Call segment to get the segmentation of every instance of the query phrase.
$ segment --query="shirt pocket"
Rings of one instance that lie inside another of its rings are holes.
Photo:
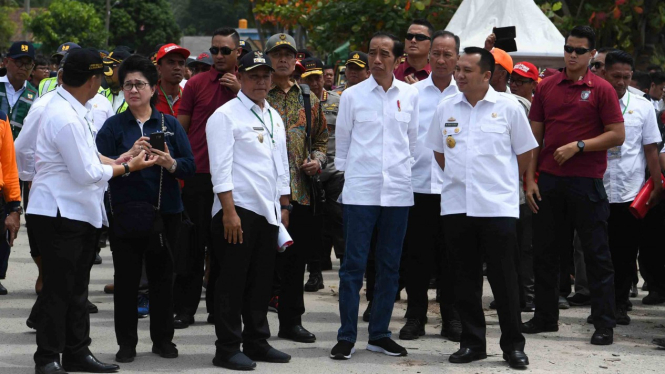
[[[628,118],[624,120],[625,132],[625,139],[624,144],[641,145],[642,131],[642,125],[641,121],[637,118]]]
[[[480,131],[479,138],[477,142],[477,152],[481,155],[487,155],[502,156],[509,155],[511,149],[510,136],[507,125],[500,123],[484,123],[480,125]]]
[[[364,123],[371,122],[375,120],[376,120],[378,115],[376,111],[362,111],[357,114],[354,122],[357,123]]]
[[[410,122],[411,118],[411,114],[406,112],[396,112],[395,115],[395,119],[400,122],[406,122],[406,123]]]

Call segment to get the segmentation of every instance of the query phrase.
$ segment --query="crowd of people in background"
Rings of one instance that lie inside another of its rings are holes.
[[[30,41],[14,42],[2,60],[0,83],[0,150],[3,220],[8,239],[0,242],[0,280],[6,277],[9,257],[24,211],[38,297],[26,322],[36,333],[35,373],[116,372],[120,366],[99,362],[90,351],[90,315],[99,309],[87,299],[92,265],[101,263],[100,249],[111,246],[115,277],[103,290],[112,295],[118,364],[137,359],[138,320],[149,315],[152,352],[164,358],[178,358],[176,330],[193,325],[204,288],[207,320],[216,334],[214,365],[234,370],[252,370],[257,362],[288,363],[292,356],[271,347],[267,312],[278,313],[277,337],[307,344],[318,338],[303,325],[305,293],[324,289],[323,272],[332,269],[331,250],[340,261],[339,310],[340,326],[331,359],[350,359],[355,352],[359,317],[370,325],[367,350],[397,357],[409,352],[392,338],[390,323],[394,303],[406,289],[407,309],[399,340],[415,340],[425,335],[430,289],[435,289],[442,321],[440,336],[461,344],[449,358],[450,363],[466,363],[487,358],[485,318],[482,307],[483,275],[490,282],[501,329],[500,347],[510,368],[527,368],[526,335],[558,331],[560,310],[591,305],[592,345],[613,345],[616,325],[628,325],[640,273],[644,281],[644,305],[665,304],[665,255],[658,236],[665,224],[662,171],[665,167],[665,72],[655,64],[636,71],[635,58],[625,51],[596,45],[594,30],[578,25],[566,36],[562,66],[544,68],[527,61],[515,61],[489,34],[484,46],[460,48],[464,41],[420,18],[410,24],[403,39],[381,31],[370,37],[364,51],[351,51],[341,67],[328,65],[284,32],[269,37],[262,51],[252,50],[232,27],[215,30],[209,50],[196,56],[174,42],[157,46],[154,53],[145,57],[122,45],[108,52],[65,41],[51,57],[37,54]],[[633,216],[631,205],[647,183],[651,188],[644,217]],[[368,307],[360,314],[360,296],[365,282]],[[665,348],[665,338],[653,342]],[[0,296],[9,293],[0,283]],[[524,322],[521,313],[534,313]]]

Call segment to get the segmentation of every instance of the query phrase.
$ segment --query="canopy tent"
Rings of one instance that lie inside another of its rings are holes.
[[[445,29],[454,33],[460,37],[461,47],[475,46],[482,47],[487,36],[492,33],[493,27],[499,27],[516,26],[516,42],[518,51],[510,53],[515,63],[521,61],[528,61],[541,68],[549,67],[558,68],[564,66],[563,55],[564,38],[553,23],[547,18],[533,0],[464,0]]]

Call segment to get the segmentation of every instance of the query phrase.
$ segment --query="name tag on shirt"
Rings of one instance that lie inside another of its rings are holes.
[[[620,159],[621,157],[621,146],[618,146],[608,149],[608,160]]]

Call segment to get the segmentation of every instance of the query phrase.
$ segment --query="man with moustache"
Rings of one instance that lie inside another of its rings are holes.
[[[333,89],[334,80],[335,74],[334,66],[329,65],[325,65],[323,71],[324,71],[323,75],[324,81],[324,87],[326,91],[332,91]]]
[[[155,106],[158,111],[177,117],[182,97],[182,89],[179,85],[184,78],[186,58],[190,55],[190,51],[173,43],[164,45],[160,48],[156,56],[157,68],[160,75],[157,92],[158,98],[157,102]]]
[[[361,51],[354,51],[349,53],[345,66],[346,66],[345,70],[346,82],[344,86],[335,89],[336,94],[341,94],[344,90],[365,80],[370,76],[367,54]]]
[[[407,83],[412,84],[427,78],[432,71],[429,61],[429,52],[431,47],[432,35],[434,32],[434,26],[426,19],[417,19],[412,22],[407,31],[405,42],[405,48],[406,58],[403,58],[394,73],[396,78]]]
[[[200,299],[203,283],[205,248],[209,244],[211,212],[214,200],[213,185],[211,181],[209,156],[206,135],[206,125],[210,116],[222,105],[235,98],[241,84],[235,76],[237,59],[240,52],[239,35],[233,28],[220,28],[213,33],[210,51],[214,64],[208,72],[198,74],[189,80],[183,92],[177,118],[187,133],[194,155],[197,168],[195,176],[187,180],[182,192],[183,204],[190,218],[197,228],[197,241],[191,260],[192,266],[189,273],[176,275],[174,282],[174,310],[175,314],[174,325],[175,329],[183,329],[194,323],[194,318]],[[216,284],[217,267],[213,257],[210,278],[206,294],[206,301],[209,323],[214,321],[214,305],[212,301]]]

